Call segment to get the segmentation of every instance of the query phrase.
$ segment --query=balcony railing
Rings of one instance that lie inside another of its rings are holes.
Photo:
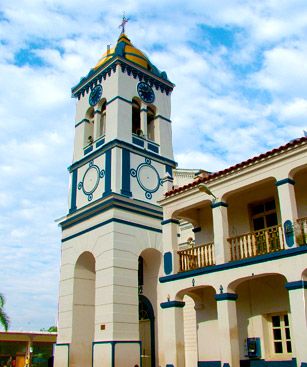
[[[190,248],[178,251],[180,266],[180,271],[185,271],[192,270],[198,268],[210,266],[215,265],[214,248],[214,243],[207,243],[207,244],[196,246],[191,246]]]
[[[227,239],[230,245],[231,261],[243,259],[253,257],[264,254],[280,251],[285,248],[283,232],[281,225],[277,225],[260,230],[252,232],[246,233],[242,235],[234,237]]]
[[[307,217],[305,217],[297,219],[297,226],[295,226],[295,232],[296,240],[297,244],[301,246],[302,245],[307,244]]]

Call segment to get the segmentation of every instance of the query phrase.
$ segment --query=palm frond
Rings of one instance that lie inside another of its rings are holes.
[[[1,307],[0,310],[0,323],[3,327],[5,331],[7,331],[9,327],[9,323],[10,321],[8,316],[2,309]]]

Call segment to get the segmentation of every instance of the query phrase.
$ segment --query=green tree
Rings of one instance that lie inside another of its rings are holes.
[[[0,293],[0,325],[2,325],[6,332],[8,330],[9,324],[9,318],[5,312],[3,308],[5,303],[5,299],[3,295],[3,294]]]

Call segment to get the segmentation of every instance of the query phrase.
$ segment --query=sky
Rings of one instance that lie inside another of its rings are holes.
[[[80,0],[0,0],[0,210],[0,292],[6,296],[5,310],[10,317],[12,330],[39,330],[56,324],[60,258],[60,231],[55,220],[67,213],[68,183],[67,167],[72,163],[75,107],[76,101],[71,98],[71,89],[96,63],[105,51],[108,44],[115,45],[120,32],[119,25],[124,11],[129,20],[125,30],[133,44],[142,50],[159,69],[167,72],[169,79],[177,85],[172,94],[172,121],[175,158],[180,168],[199,168],[216,171],[271,149],[303,135],[303,130],[307,130],[307,0],[183,0],[130,1]]]

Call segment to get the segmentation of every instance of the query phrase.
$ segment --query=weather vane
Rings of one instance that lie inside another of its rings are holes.
[[[126,24],[129,20],[130,19],[125,17],[125,13],[123,13],[122,23],[119,25],[119,28],[123,28],[122,29],[121,33],[125,33],[125,26]]]

